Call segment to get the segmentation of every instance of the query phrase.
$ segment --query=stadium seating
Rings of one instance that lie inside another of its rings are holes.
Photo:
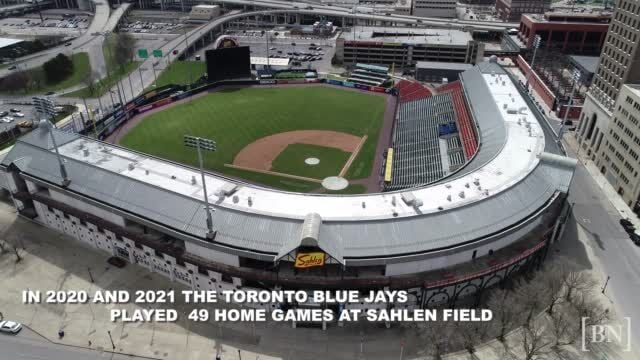
[[[467,160],[471,158],[476,152],[478,148],[477,138],[472,119],[469,114],[466,107],[460,81],[455,81],[437,88],[438,93],[450,93],[454,104],[458,126],[458,128]]]
[[[402,79],[397,85],[396,83],[396,88],[399,92],[399,96],[400,102],[405,102],[412,101],[423,98],[432,96],[432,92],[430,90],[419,83],[406,80]]]
[[[399,105],[398,114],[398,119],[395,125],[392,146],[394,150],[391,182],[384,185],[386,190],[398,190],[427,184],[438,180],[447,175],[451,170],[450,165],[461,166],[460,158],[453,154],[460,148],[460,140],[457,133],[450,133],[445,136],[447,149],[443,149],[445,153],[452,151],[448,165],[443,163],[441,156],[439,129],[440,125],[449,124],[455,121],[455,113],[451,94],[442,94],[404,102]],[[413,85],[402,84],[410,89]],[[464,163],[464,156],[461,161]]]

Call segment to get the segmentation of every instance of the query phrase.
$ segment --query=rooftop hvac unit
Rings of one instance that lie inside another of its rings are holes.
[[[416,198],[414,194],[410,192],[406,193],[403,193],[401,196],[404,203],[409,206],[418,207],[422,206],[423,204],[422,200]]]
[[[239,186],[235,184],[231,183],[226,183],[220,187],[216,192],[217,196],[222,197],[227,197],[233,195],[239,188]]]

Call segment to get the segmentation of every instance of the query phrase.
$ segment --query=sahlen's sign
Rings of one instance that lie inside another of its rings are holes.
[[[312,267],[323,266],[325,262],[325,253],[321,252],[313,252],[309,253],[297,253],[294,266],[297,268],[305,268]]]

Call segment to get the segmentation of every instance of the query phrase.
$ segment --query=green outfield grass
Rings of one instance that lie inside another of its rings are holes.
[[[175,61],[168,66],[157,78],[157,88],[169,84],[184,85],[195,82],[198,79],[206,72],[206,63],[202,61]]]
[[[319,184],[228,168],[223,165],[232,163],[236,154],[247,145],[263,137],[287,131],[316,129],[340,131],[358,136],[368,135],[368,139],[352,165],[347,177],[353,179],[368,177],[371,173],[376,144],[383,119],[385,108],[385,98],[363,93],[319,86],[306,87],[250,88],[222,91],[206,95],[151,115],[129,132],[121,142],[125,146],[144,152],[195,166],[197,161],[195,150],[183,146],[183,134],[212,138],[217,142],[217,152],[206,154],[205,159],[207,168],[261,184],[291,191],[309,192],[319,188]],[[278,168],[295,169],[300,161],[291,155],[291,164],[278,163]],[[347,159],[342,157],[342,164]]]
[[[277,158],[273,161],[271,170],[278,172],[301,176],[318,179],[322,179],[329,176],[337,176],[351,154],[338,149],[306,144],[291,144],[280,153]],[[312,157],[319,158],[320,163],[316,165],[309,165],[305,164],[305,159]]]

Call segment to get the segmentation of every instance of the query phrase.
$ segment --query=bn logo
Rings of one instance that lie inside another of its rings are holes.
[[[631,351],[631,321],[630,317],[623,317],[623,323],[619,325],[603,325],[599,324],[595,325],[590,325],[587,323],[589,318],[584,316],[581,320],[582,336],[581,350],[586,352],[590,351],[587,346],[590,343],[617,343],[622,347],[623,351]]]

